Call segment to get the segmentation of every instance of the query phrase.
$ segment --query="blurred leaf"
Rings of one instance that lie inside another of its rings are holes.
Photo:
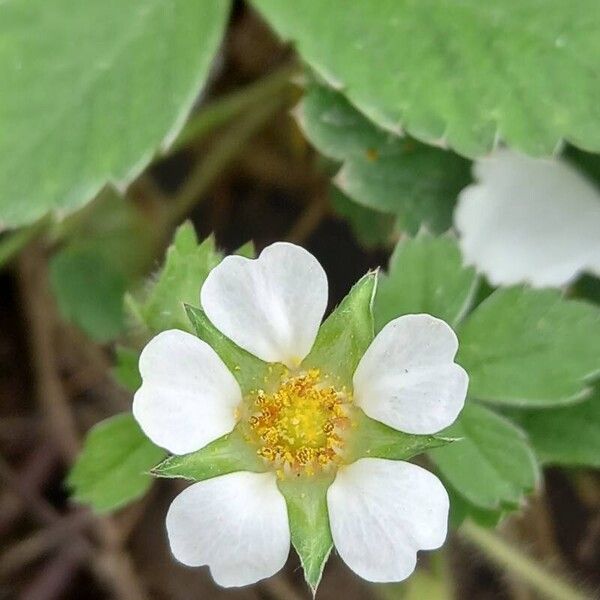
[[[269,387],[270,382],[279,382],[286,371],[285,367],[280,364],[267,363],[241,348],[219,331],[210,321],[202,309],[186,306],[188,317],[197,336],[211,346],[216,352],[236,379],[244,395],[256,389]]]
[[[548,410],[512,410],[509,415],[527,432],[531,443],[540,461],[545,464],[575,467],[589,467],[600,468],[600,390],[596,390],[592,397],[580,403],[561,408]]]
[[[343,90],[353,105],[383,127],[396,132],[403,129],[416,138],[434,144],[445,144],[468,157],[481,156],[490,151],[500,136],[510,146],[533,155],[551,155],[563,139],[592,151],[600,151],[600,121],[596,115],[600,99],[600,84],[594,59],[600,51],[600,15],[596,0],[576,0],[568,4],[560,0],[508,0],[500,2],[429,0],[381,0],[375,4],[368,0],[322,2],[315,0],[284,2],[277,0],[252,0],[271,25],[285,38],[293,39],[302,58],[333,87]]]
[[[4,91],[0,98],[0,154],[3,158],[0,167],[0,226],[13,227],[33,222],[49,211],[63,215],[85,204],[108,182],[128,183],[145,167],[157,152],[170,144],[180,129],[208,74],[211,63],[221,41],[229,10],[229,1],[197,2],[190,0],[106,1],[81,3],[75,0],[22,0],[0,2],[0,67]]]
[[[470,378],[469,393],[473,398],[501,404],[526,407],[554,406],[580,400],[590,392],[589,379],[600,371],[600,308],[585,302],[564,299],[557,290],[532,290],[521,286],[497,290],[483,301],[461,326],[458,331],[460,342],[458,361],[467,371]]]
[[[264,463],[245,439],[238,426],[232,432],[221,437],[199,450],[190,454],[170,456],[152,469],[152,475],[163,478],[181,478],[193,481],[200,481],[234,472],[241,471],[261,472],[265,471]]]
[[[407,460],[413,457],[433,448],[442,447],[457,440],[453,438],[430,435],[418,435],[401,432],[367,416],[362,410],[357,409],[352,413],[353,429],[345,451],[348,462],[353,462],[361,458],[381,458],[395,460]]]
[[[352,106],[340,93],[321,86],[311,84],[297,112],[298,120],[306,135],[319,151],[343,164],[334,181],[347,196],[369,208],[397,215],[402,228],[414,233],[425,223],[433,231],[444,231],[452,225],[452,212],[458,192],[470,182],[469,162],[454,154],[422,144],[414,140],[398,137],[375,126]]]
[[[285,478],[278,481],[279,488],[286,499],[292,544],[298,553],[306,581],[310,587],[314,595],[319,584],[328,557],[333,546],[329,523],[326,492],[334,477],[318,476],[303,476],[298,478]]]
[[[127,299],[128,308],[151,332],[156,333],[165,330],[175,328],[194,333],[194,330],[186,315],[185,304],[198,305],[201,287],[209,273],[223,258],[214,246],[214,240],[211,236],[199,244],[192,223],[186,222],[177,229],[173,241],[166,254],[164,265],[142,299],[138,300],[130,295]]]
[[[143,433],[130,413],[124,413],[105,420],[93,427],[87,435],[83,449],[69,475],[67,482],[72,491],[73,498],[79,502],[90,505],[95,511],[100,513],[114,510],[123,506],[143,495],[151,485],[152,479],[147,472],[166,455],[164,450],[154,445]]]
[[[374,306],[376,329],[379,330],[392,319],[405,314],[426,313],[441,319],[455,327],[471,306],[477,289],[478,279],[473,268],[464,266],[461,254],[455,239],[448,235],[436,238],[422,231],[416,238],[403,240],[398,243],[391,258],[387,275],[381,275]]]
[[[112,371],[114,379],[128,391],[134,392],[142,386],[142,379],[139,370],[139,360],[140,352],[136,350],[122,346],[117,346],[116,351],[116,363]]]
[[[539,479],[539,469],[533,452],[528,445],[524,433],[513,425],[506,419],[486,408],[473,403],[468,403],[455,423],[441,433],[444,435],[463,439],[441,448],[434,449],[428,453],[440,471],[443,478],[448,481],[454,489],[468,501],[478,507],[486,509],[516,508],[524,495],[534,489]]]
[[[124,323],[123,297],[127,284],[138,278],[147,263],[152,241],[152,230],[132,204],[112,189],[106,189],[87,210],[86,214],[79,213],[72,218],[75,222],[75,228],[68,219],[57,226],[63,229],[63,237],[67,243],[50,259],[50,281],[62,316],[79,326],[94,340],[104,342],[113,339],[123,331]]]
[[[477,506],[470,502],[456,491],[449,483],[441,478],[449,495],[450,501],[450,514],[449,516],[450,526],[456,529],[467,519],[469,519],[484,527],[496,527],[508,512],[505,508],[489,509],[485,509]]]
[[[377,283],[377,272],[370,272],[361,278],[352,288],[348,294],[323,323],[320,328],[314,344],[310,352],[301,365],[305,368],[318,368],[327,376],[333,377],[343,386],[352,389],[352,378],[355,370],[360,360],[373,339],[373,322],[372,305]]]
[[[330,203],[336,214],[346,220],[355,237],[361,245],[368,249],[381,246],[387,246],[391,237],[394,227],[395,219],[388,214],[370,209],[355,202],[337,188],[331,186],[330,193]]]
[[[126,278],[108,262],[92,247],[76,245],[63,249],[50,260],[50,282],[61,313],[65,319],[72,321],[96,341],[103,342],[111,340],[121,332],[124,326],[124,315],[122,301],[126,288]]]

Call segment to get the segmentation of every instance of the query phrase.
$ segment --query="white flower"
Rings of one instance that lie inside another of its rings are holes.
[[[600,275],[600,191],[575,169],[560,159],[533,159],[502,149],[475,163],[474,175],[477,182],[461,191],[454,217],[455,225],[460,235],[460,245],[466,261],[485,274],[493,285],[510,285],[518,283],[529,283],[537,287],[566,285],[583,272]]]
[[[193,335],[174,330],[161,333],[148,343],[139,360],[143,384],[135,395],[133,412],[142,429],[157,444],[176,454],[193,452],[232,430],[239,421],[262,440],[256,451],[270,469],[263,473],[236,472],[193,484],[174,500],[166,517],[171,550],[177,559],[189,566],[208,565],[216,582],[227,587],[253,583],[278,571],[285,564],[291,543],[286,504],[277,484],[277,476],[292,476],[303,468],[326,469],[337,474],[327,493],[331,532],[338,553],[355,572],[371,581],[400,581],[414,570],[417,550],[438,548],[446,537],[449,500],[443,485],[434,475],[411,463],[366,457],[344,465],[344,446],[352,428],[339,432],[334,425],[351,420],[348,414],[356,404],[369,416],[406,433],[432,434],[450,425],[464,406],[468,375],[453,361],[458,347],[457,337],[446,323],[427,315],[407,315],[390,322],[371,344],[355,372],[352,391],[338,390],[323,383],[319,369],[303,370],[301,363],[314,343],[327,303],[327,279],[321,266],[310,253],[290,243],[277,243],[265,249],[255,261],[237,256],[227,257],[211,272],[201,291],[201,305],[214,325],[240,347],[268,362],[284,362],[289,371],[277,389],[257,392],[256,398],[243,398],[236,380],[213,349]]]

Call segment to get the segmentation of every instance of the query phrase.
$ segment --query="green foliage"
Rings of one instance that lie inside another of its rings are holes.
[[[85,3],[85,11],[77,0],[56,0],[50,4],[42,0],[0,2],[0,68],[4,90],[0,98],[0,210],[0,226],[11,227],[31,223],[50,211],[63,215],[85,204],[108,182],[128,183],[146,166],[156,152],[169,145],[180,129],[206,77],[222,36],[229,10],[229,1],[199,2],[188,0],[158,0],[126,2],[115,0]]]
[[[191,454],[170,456],[152,469],[152,474],[158,477],[167,478],[181,478],[193,481],[200,481],[238,471],[261,472],[265,470],[264,463],[244,438],[243,434],[238,427],[231,432],[212,442],[203,448]]]
[[[355,202],[343,193],[339,188],[331,187],[329,197],[332,208],[337,215],[345,219],[358,242],[367,249],[383,246],[387,246],[390,242],[394,229],[394,218],[386,213],[370,209]]]
[[[265,362],[238,346],[218,330],[210,321],[202,309],[186,306],[188,317],[197,336],[208,344],[214,349],[236,379],[243,393],[246,394],[256,389],[268,387],[271,381],[279,381],[286,368],[280,364],[270,364]]]
[[[372,305],[377,283],[377,272],[370,272],[361,278],[353,287],[347,295],[321,326],[312,349],[301,365],[306,368],[316,367],[320,369],[329,376],[334,378],[348,389],[352,389],[352,378],[355,370],[361,358],[373,339],[373,320]]]
[[[131,295],[127,296],[127,305],[131,313],[152,333],[174,328],[194,332],[186,313],[185,304],[198,305],[201,286],[211,270],[221,261],[222,257],[215,247],[214,240],[211,236],[199,244],[192,224],[188,222],[179,227],[175,234],[174,239],[166,254],[164,265],[142,299],[138,300]]]
[[[370,418],[361,409],[356,409],[353,418],[356,426],[353,430],[346,449],[348,462],[353,462],[361,458],[381,458],[395,460],[407,460],[428,450],[446,445],[455,441],[455,438],[429,435],[417,435],[405,433],[394,429],[380,422]]]
[[[146,438],[131,414],[125,413],[106,419],[92,428],[86,438],[84,448],[68,477],[67,482],[72,491],[72,497],[77,501],[91,506],[93,510],[99,513],[111,511],[121,507],[143,495],[151,485],[152,479],[147,472],[165,456],[165,451],[159,448]]]
[[[380,330],[387,323],[400,315],[426,313],[444,320],[454,327],[470,308],[477,288],[478,279],[473,268],[463,266],[463,260],[456,240],[448,235],[436,238],[422,231],[416,238],[403,240],[397,245],[391,258],[387,275],[381,275],[375,302],[376,329]]]
[[[470,180],[469,163],[455,154],[424,145],[414,140],[398,137],[377,127],[360,113],[339,93],[321,86],[311,84],[297,112],[299,122],[307,136],[320,152],[342,163],[342,167],[335,179],[335,183],[348,196],[364,206],[398,216],[400,227],[415,233],[423,223],[434,231],[444,231],[451,226],[453,208],[457,194]]]
[[[554,406],[579,400],[590,392],[588,379],[600,371],[600,309],[586,302],[564,299],[557,290],[533,290],[521,287],[498,289],[484,301],[459,328],[460,347],[458,360],[470,376],[469,395],[475,398],[496,403],[526,407]]]
[[[133,205],[112,189],[106,189],[84,212],[57,226],[59,236],[63,232],[64,246],[50,259],[50,282],[62,316],[77,325],[96,341],[105,342],[117,337],[124,329],[125,321],[123,298],[127,285],[139,277],[145,266],[146,257],[152,244],[151,229]]]
[[[314,594],[321,579],[325,564],[333,546],[333,542],[330,530],[326,496],[327,489],[334,477],[317,478],[304,476],[296,479],[283,479],[278,482],[279,488],[286,500],[292,543],[299,556],[304,573],[305,579]]]
[[[574,467],[578,466],[600,468],[600,390],[596,389],[592,397],[580,403],[571,406],[549,410],[515,410],[510,413],[511,417],[520,424],[527,433],[531,443],[540,461],[545,464]]]
[[[139,360],[140,352],[133,349],[122,346],[117,346],[115,352],[115,365],[112,371],[113,378],[122,386],[129,391],[134,392],[142,386],[142,379],[139,370]]]
[[[283,2],[279,0],[253,0],[254,4],[283,37],[293,39],[302,58],[335,88],[343,90],[350,102],[379,125],[396,133],[401,129],[426,142],[446,144],[460,153],[472,157],[487,154],[499,136],[510,146],[532,155],[550,155],[564,138],[588,150],[600,151],[600,124],[595,113],[600,100],[600,84],[593,59],[600,50],[600,18],[595,0],[577,0],[567,4],[560,0],[508,0],[501,2],[426,0],[379,0],[375,10],[371,0],[321,2],[314,0]]]
[[[457,421],[443,433],[447,435],[463,439],[447,446],[430,451],[430,455],[444,478],[449,481],[453,488],[475,506],[485,509],[516,508],[525,494],[533,490],[539,478],[537,463],[524,434],[507,420],[484,407],[472,403],[466,405]]]
[[[122,330],[124,326],[123,297],[126,290],[126,280],[122,273],[116,270],[92,247],[75,245],[66,248],[53,257],[50,263],[50,282],[62,316],[76,324],[92,338],[100,342],[106,342],[117,336]]]

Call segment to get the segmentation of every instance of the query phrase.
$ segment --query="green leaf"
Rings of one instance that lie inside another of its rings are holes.
[[[388,245],[394,229],[394,220],[390,219],[390,215],[383,212],[376,211],[356,203],[337,188],[331,187],[330,192],[330,203],[335,213],[346,220],[354,236],[363,247],[369,249]]]
[[[129,391],[134,392],[142,386],[142,379],[139,370],[139,360],[140,352],[136,350],[122,346],[117,346],[115,350],[116,359],[116,363],[112,370],[113,378],[122,386]]]
[[[449,495],[450,503],[450,511],[449,520],[452,527],[456,529],[467,519],[474,521],[484,527],[496,527],[507,513],[505,509],[501,508],[493,509],[484,509],[473,504],[455,490],[447,481],[443,481],[445,487]]]
[[[374,306],[376,329],[380,330],[383,326],[396,317],[406,314],[426,313],[439,318],[455,327],[470,308],[478,286],[478,279],[474,269],[463,265],[462,257],[455,238],[448,235],[436,238],[422,231],[416,238],[403,240],[398,243],[391,258],[387,275],[381,275]]]
[[[485,155],[500,138],[516,149],[535,155],[551,155],[563,138],[590,151],[600,151],[600,122],[597,117],[600,89],[595,60],[600,50],[600,18],[595,0],[577,0],[568,4],[560,0],[507,0],[500,2],[429,0],[379,0],[375,8],[372,0],[343,1],[298,0],[290,3],[278,0],[252,0],[254,4],[281,35],[294,41],[302,58],[335,88],[343,90],[352,104],[382,126],[395,132],[402,130],[428,143],[444,144],[470,157]]]
[[[417,435],[405,433],[394,429],[380,422],[370,418],[361,409],[356,409],[352,416],[353,428],[348,440],[345,457],[348,462],[353,462],[361,458],[380,458],[396,460],[407,460],[430,449],[444,446],[457,440],[453,438],[430,435]]]
[[[295,479],[286,478],[278,481],[279,488],[286,500],[292,543],[299,556],[306,580],[314,595],[321,579],[326,562],[333,546],[333,542],[330,530],[326,495],[328,487],[333,482],[333,477],[312,476],[302,476]]]
[[[328,317],[321,326],[312,349],[301,365],[306,368],[318,368],[326,375],[335,379],[340,384],[352,390],[352,377],[360,360],[373,339],[373,322],[372,305],[377,283],[377,272],[370,272],[361,278],[353,287],[337,308]]]
[[[76,0],[55,0],[51,5],[43,0],[9,0],[0,3],[0,69],[4,91],[0,98],[0,210],[0,226],[11,227],[31,223],[50,211],[63,215],[85,204],[108,182],[128,183],[144,168],[158,151],[168,146],[178,133],[206,78],[222,37],[229,11],[229,1],[197,2],[187,0],[107,1],[82,4]]]
[[[280,381],[285,372],[285,367],[280,364],[267,363],[241,348],[219,331],[210,321],[202,309],[186,306],[188,317],[198,337],[207,343],[214,349],[236,379],[241,389],[243,394],[260,389],[269,388],[271,383]]]
[[[200,481],[238,471],[265,472],[264,463],[246,440],[238,426],[232,432],[221,437],[199,450],[190,454],[170,456],[152,469],[151,473],[157,477],[166,478],[181,478],[193,481]]]
[[[468,162],[455,154],[425,145],[411,139],[398,137],[377,127],[360,113],[339,93],[321,86],[311,85],[297,112],[299,122],[308,138],[321,153],[342,163],[341,169],[334,180],[337,186],[348,196],[364,206],[399,216],[401,227],[415,233],[423,223],[434,231],[444,231],[451,226],[453,209],[457,195],[470,181],[470,168]]]
[[[469,394],[478,399],[502,404],[526,407],[554,406],[580,400],[590,392],[588,380],[600,371],[600,308],[585,302],[564,299],[557,290],[533,290],[521,287],[498,289],[482,303],[461,326],[458,332],[460,341],[458,361],[467,371],[470,377]]]
[[[121,507],[141,496],[147,491],[153,481],[147,472],[165,456],[165,451],[152,443],[143,433],[130,413],[124,413],[105,420],[95,426],[89,431],[82,451],[68,476],[67,483],[74,499],[81,503],[88,504],[98,513],[108,512]]]
[[[525,435],[509,421],[486,408],[473,403],[467,403],[458,420],[442,434],[463,439],[447,446],[430,451],[430,456],[439,469],[443,478],[448,481],[454,489],[468,501],[478,507],[486,509],[516,508],[524,494],[531,492],[535,487],[539,479],[539,469],[533,453],[527,442]]]
[[[540,461],[545,464],[575,467],[589,467],[600,468],[600,390],[596,390],[593,396],[583,402],[566,407],[548,410],[517,410],[511,411],[510,415],[527,433],[531,443]]]
[[[94,248],[81,245],[74,245],[65,247],[50,260],[50,281],[60,312],[64,318],[76,324],[93,339],[100,342],[106,342],[114,338],[123,330],[124,324],[123,298],[126,288],[126,278]]]
[[[154,333],[169,329],[175,328],[190,332],[194,331],[186,315],[185,304],[198,305],[201,287],[209,273],[223,258],[215,247],[214,240],[211,236],[199,244],[192,224],[188,222],[177,228],[173,242],[167,251],[163,267],[141,301],[136,300],[133,296],[128,296],[127,303],[129,309],[145,327]]]

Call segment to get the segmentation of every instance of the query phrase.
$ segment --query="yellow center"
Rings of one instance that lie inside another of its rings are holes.
[[[281,474],[286,471],[303,472],[311,474],[320,469],[328,468],[339,461],[339,452],[343,445],[343,430],[348,427],[347,405],[347,395],[321,382],[319,370],[313,369],[301,375],[285,379],[277,391],[270,393],[259,390],[254,397],[254,412],[249,420],[250,426],[256,437],[259,445],[258,454],[273,464]]]

